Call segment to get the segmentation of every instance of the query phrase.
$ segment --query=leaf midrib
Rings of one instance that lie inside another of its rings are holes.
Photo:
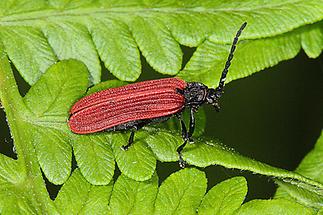
[[[194,184],[195,184],[196,180],[196,178],[192,180],[190,184],[187,184],[189,185],[184,187],[186,188],[187,186],[187,189],[184,189],[184,191],[182,194],[181,192],[180,199],[176,205],[175,209],[173,210],[172,210],[171,214],[176,214],[178,209],[179,209],[184,197],[185,197],[187,192],[189,192],[190,188],[192,188],[191,185]]]
[[[39,118],[32,114],[27,115],[19,116],[18,120],[22,122],[39,128],[39,127],[44,128],[51,129],[55,129],[61,132],[62,132],[66,133],[66,129],[64,127],[67,122],[68,121],[62,119],[66,119],[65,116],[56,117],[54,117],[58,119],[54,121],[53,122],[52,118],[45,117]]]
[[[31,21],[43,19],[47,19],[50,17],[75,16],[83,16],[114,13],[125,14],[129,15],[129,13],[134,15],[146,13],[167,13],[176,14],[187,13],[187,14],[194,13],[203,13],[212,14],[222,12],[245,12],[268,8],[269,9],[284,6],[282,5],[295,4],[303,1],[301,0],[293,0],[295,1],[282,2],[277,4],[269,5],[264,4],[259,6],[254,7],[226,8],[217,8],[195,7],[186,8],[164,7],[152,7],[148,8],[136,7],[127,7],[123,8],[119,7],[111,8],[82,8],[60,11],[56,9],[50,9],[40,10],[22,13],[12,14],[14,15],[4,16],[0,17],[0,26],[6,26],[11,23],[25,21]]]

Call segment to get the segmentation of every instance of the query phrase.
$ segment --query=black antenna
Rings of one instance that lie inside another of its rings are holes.
[[[231,64],[231,60],[233,59],[233,55],[236,48],[237,42],[238,44],[238,39],[245,27],[246,27],[247,23],[248,22],[244,22],[241,26],[239,30],[238,30],[231,46],[231,49],[223,71],[220,79],[218,87],[216,89],[216,94],[218,98],[222,95],[225,81],[226,80],[226,76],[228,72],[228,70]]]

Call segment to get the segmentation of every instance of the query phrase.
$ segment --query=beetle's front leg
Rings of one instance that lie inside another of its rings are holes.
[[[179,164],[181,168],[184,168],[185,166],[185,162],[182,157],[182,151],[183,149],[186,145],[189,138],[188,139],[188,134],[185,124],[184,120],[182,119],[182,115],[178,115],[178,117],[180,121],[182,129],[182,137],[184,141],[184,143],[180,145],[177,149],[177,151],[179,158]]]
[[[184,141],[184,143],[177,148],[177,152],[179,156],[179,164],[181,168],[184,168],[185,166],[185,162],[182,157],[182,151],[186,145],[188,141],[193,142],[192,136],[194,132],[195,128],[195,118],[194,114],[196,110],[196,107],[191,107],[190,110],[190,120],[189,129],[188,133],[185,124],[180,114],[179,118],[181,123],[182,129],[182,137]]]
[[[194,142],[192,138],[193,132],[194,134],[195,126],[195,118],[194,114],[195,112],[195,108],[193,107],[191,108],[190,109],[190,121],[188,135],[187,134],[188,138],[188,139],[190,142]]]

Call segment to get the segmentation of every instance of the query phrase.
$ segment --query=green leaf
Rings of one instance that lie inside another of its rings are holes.
[[[69,112],[70,106],[76,100],[81,96],[86,89],[88,84],[88,74],[87,70],[84,65],[77,61],[73,60],[69,60],[63,61],[52,66],[41,78],[28,92],[24,98],[24,101],[30,111],[32,111],[34,115],[40,118],[47,119],[54,117],[62,117],[66,118]]]
[[[142,53],[145,57],[149,63],[155,70],[159,71],[164,74],[174,75],[180,70],[182,61],[182,53],[179,44],[172,38],[171,34],[165,25],[161,21],[157,20],[147,19],[136,17],[133,21],[131,28],[134,37],[136,41],[139,46]]]
[[[90,190],[88,194],[88,198],[86,202],[84,204],[79,214],[96,214],[100,215],[103,214],[107,214],[110,212],[110,208],[108,205],[108,203],[110,199],[112,191],[112,185],[108,185],[106,186],[91,186]]]
[[[200,167],[206,167],[212,165],[220,165],[225,167],[251,171],[255,173],[261,174],[273,177],[298,186],[323,196],[323,185],[315,181],[309,179],[299,174],[280,169],[240,155],[232,149],[223,146],[222,143],[218,142],[201,139],[195,139],[193,144],[188,144],[183,151],[183,158],[188,164]],[[149,134],[147,142],[150,147],[158,159],[162,161],[178,161],[178,156],[176,152],[177,147],[183,143],[183,139],[179,135],[165,130],[149,128]]]
[[[200,206],[198,210],[199,214],[203,215],[210,214],[233,214],[234,211],[238,209],[243,202],[247,193],[248,188],[247,187],[247,183],[244,177],[236,177],[224,181],[214,186],[204,197]]]
[[[134,145],[127,151],[121,151],[120,146],[127,143],[130,132],[101,133],[90,135],[78,135],[72,134],[67,125],[69,109],[76,100],[84,95],[89,84],[87,67],[75,60],[62,61],[52,66],[32,87],[23,99],[19,93],[6,54],[1,50],[0,55],[0,98],[7,115],[18,156],[18,160],[14,160],[0,156],[0,213],[55,213],[60,209],[67,213],[88,213],[94,206],[103,207],[102,211],[111,212],[108,203],[110,192],[106,186],[94,186],[89,183],[106,185],[110,183],[114,168],[113,157],[116,160],[123,177],[139,180],[135,183],[147,183],[143,180],[153,180],[156,166],[156,158],[162,161],[178,161],[177,148],[183,141],[179,132],[170,132],[166,130],[150,127],[136,133]],[[260,174],[266,175],[294,186],[295,185],[306,191],[308,195],[314,194],[321,198],[323,190],[323,184],[296,173],[273,167],[240,155],[231,149],[225,147],[218,141],[211,141],[201,138],[195,140],[194,144],[190,144],[183,150],[183,158],[191,165],[202,167],[213,165],[221,165],[225,167],[251,171]],[[195,213],[205,192],[206,186],[205,174],[198,170],[187,168],[172,175],[161,184],[155,204],[157,213],[162,213],[166,210],[173,210],[179,213]],[[63,184],[69,178],[60,191],[55,202],[51,201],[46,190],[41,170],[50,181],[56,184]],[[72,149],[73,146],[78,167],[70,177]],[[79,4],[70,2],[70,4],[54,5],[68,8]],[[278,207],[289,207],[289,203],[279,201]],[[92,88],[93,92],[99,89],[105,84],[109,86],[108,82]],[[150,206],[141,209],[152,211]],[[104,196],[96,201],[101,192]],[[36,11],[28,15],[38,15]],[[122,196],[117,191],[114,196]],[[71,200],[71,205],[67,205],[67,200]],[[143,205],[151,205],[152,201]],[[176,192],[183,194],[178,196]]]
[[[156,165],[156,159],[153,154],[151,150],[147,147],[145,139],[147,134],[140,132],[136,132],[135,137],[135,143],[125,152],[121,147],[127,144],[130,133],[126,135],[113,135],[113,150],[115,154],[115,158],[119,168],[123,174],[135,180],[144,181],[150,179],[155,171]]]
[[[0,183],[6,182],[13,183],[18,183],[22,180],[21,173],[23,170],[19,164],[19,163],[15,161],[15,160],[4,155],[0,154]]]
[[[72,147],[68,143],[68,138],[61,132],[54,129],[42,128],[38,128],[33,126],[28,129],[34,135],[31,139],[34,145],[37,155],[38,161],[45,175],[49,181],[55,184],[62,184],[66,181],[69,176],[71,171],[72,155]]]
[[[319,182],[323,183],[323,132],[322,130],[321,134],[316,143],[314,149],[311,150],[306,156],[296,170],[296,172],[300,173]]]
[[[155,175],[149,180],[141,182],[133,180],[129,178],[124,175],[120,175],[114,186],[113,191],[110,202],[110,205],[112,214],[152,214],[153,208],[153,204],[156,197],[158,185],[158,179],[156,175]]]
[[[187,168],[174,173],[165,180],[160,187],[155,204],[155,214],[196,214],[196,209],[200,203],[201,200],[206,191],[207,181],[204,173],[196,169],[191,168]]]
[[[262,39],[244,41],[240,42],[234,55],[235,56],[227,78],[227,82],[240,78],[245,77],[253,73],[274,65],[281,61],[295,57],[300,50],[301,49],[300,38],[298,34],[293,32],[273,37]],[[202,82],[211,87],[216,87],[221,76],[222,71],[230,49],[231,44],[223,44],[215,42],[212,37],[198,47],[196,51],[184,69],[178,76],[189,81],[195,81]]]
[[[76,160],[81,172],[88,182],[94,185],[104,185],[109,184],[114,174],[115,165],[114,158],[110,144],[102,144],[110,141],[108,135],[87,135],[85,136],[81,136],[75,137],[73,147]]]
[[[66,122],[70,106],[86,88],[88,81],[86,68],[81,64],[72,60],[61,62],[51,67],[28,92],[25,97],[24,101],[27,107],[33,114],[25,117],[26,125],[26,129],[32,134],[31,139],[35,148],[40,165],[46,176],[52,183],[61,184],[70,176],[72,156],[72,149],[69,143],[67,126]]]
[[[271,215],[284,214],[289,215],[300,214],[309,215],[314,213],[314,211],[301,205],[301,204],[296,203],[285,200],[254,200],[244,204],[237,212],[236,214],[249,214],[247,215],[260,214]]]
[[[79,170],[76,169],[72,174],[65,184],[64,184],[55,200],[55,204],[59,211],[63,212],[66,214],[77,214],[81,209],[84,203],[87,200],[89,191],[90,191],[91,186],[82,176]]]
[[[54,213],[55,210],[52,205],[48,204],[43,208],[41,204],[43,196],[39,196],[39,199],[35,196],[36,190],[33,186],[40,182],[36,179],[28,184],[25,180],[26,178],[25,172],[23,166],[17,161],[0,154],[0,214],[11,214],[34,213],[37,211],[42,211],[44,212],[50,210]],[[25,190],[29,190],[29,192],[25,192]]]
[[[180,136],[173,133],[167,132],[163,130],[159,129],[155,129],[150,132],[152,135],[147,136],[147,143],[155,155],[157,159],[163,162],[168,162],[177,161],[178,159],[178,155],[176,151],[181,142],[183,142],[182,138]]]
[[[301,43],[307,54],[312,57],[318,56],[322,49],[321,39],[322,35],[319,25],[315,30],[309,26],[322,20],[323,11],[320,0],[297,1],[293,0],[281,1],[275,0],[265,2],[261,1],[247,0],[242,2],[230,1],[211,1],[205,0],[193,1],[153,0],[128,2],[119,0],[113,1],[106,0],[94,1],[52,1],[38,0],[31,2],[24,0],[1,1],[0,10],[0,40],[5,44],[5,50],[18,70],[29,84],[34,84],[48,67],[59,59],[73,58],[83,61],[90,71],[92,83],[99,83],[101,72],[99,58],[103,61],[105,66],[119,79],[127,81],[134,81],[139,77],[141,70],[139,49],[150,65],[160,73],[175,75],[182,67],[182,54],[179,44],[192,47],[196,47],[202,44],[209,45],[209,41],[222,45],[231,43],[234,34],[243,22],[248,21],[248,28],[243,32],[242,39],[248,43],[259,40],[259,47],[264,39],[266,47],[279,46],[275,38],[285,37],[292,40],[299,28],[306,29],[293,46],[299,47]],[[294,56],[294,50],[282,49],[281,54],[276,49],[266,50],[260,47],[257,52],[250,53],[252,58],[257,55],[265,57],[279,55],[272,59],[264,60],[258,63],[252,60],[249,70],[237,73],[231,80],[249,75],[262,69]],[[224,49],[220,49],[216,54],[221,61],[213,62],[214,57],[209,54],[210,58],[200,62],[199,67],[204,65],[207,70],[218,71],[218,68],[213,69],[212,65],[224,64],[224,56],[219,55]],[[214,78],[212,82],[208,79],[203,78],[205,71],[196,71],[209,86],[214,86],[218,72],[209,76]],[[181,74],[181,77],[192,78]],[[200,76],[195,74],[195,79]],[[209,62],[206,66],[204,61]],[[224,50],[228,51],[225,45]]]
[[[100,214],[104,213],[106,214],[109,209],[108,204],[112,191],[113,186],[111,184],[104,186],[94,186],[87,182],[80,172],[79,169],[75,169],[73,173],[62,187],[58,195],[54,201],[57,209],[63,214]]]
[[[322,26],[323,21],[316,24],[306,26],[291,32],[272,37],[261,39],[242,41],[240,42],[234,55],[235,56],[228,76],[227,77],[227,82],[248,76],[263,69],[276,65],[279,61],[290,59],[296,56],[303,47],[307,54],[311,57],[318,57],[323,48],[322,41],[323,41]],[[199,46],[186,66],[179,74],[180,77],[188,81],[199,81],[211,87],[216,87],[217,83],[221,76],[222,71],[230,49],[230,44],[219,43],[216,38],[212,36]]]
[[[43,9],[46,5],[46,4],[44,1],[40,0],[31,1],[15,0],[10,0],[8,1],[2,1],[0,4],[0,14],[3,15],[8,15],[16,13],[20,13],[26,11],[30,11]]]
[[[296,200],[295,202],[301,203],[305,206],[313,208],[318,210],[319,209],[323,206],[323,196],[319,193],[311,192],[305,189],[301,188],[296,185],[293,185],[289,183],[279,181],[275,181],[279,186],[278,192],[276,193],[275,198],[279,199],[284,198],[282,199],[292,200]]]
[[[56,210],[47,193],[35,152],[32,146],[31,135],[24,126],[21,119],[23,110],[27,112],[26,108],[21,97],[20,96],[6,55],[4,54],[2,44],[0,44],[0,99],[2,104],[5,108],[7,118],[10,123],[11,132],[18,155],[18,160],[14,160],[7,158],[2,155],[0,160],[1,176],[7,178],[0,178],[0,208],[1,214],[35,213],[43,213],[47,214],[50,212],[55,214]]]
[[[323,131],[315,146],[306,156],[296,170],[296,172],[308,177],[321,183],[323,183]],[[312,207],[318,209],[322,207],[323,197],[322,193],[316,193],[308,192],[308,190],[300,188],[300,187],[286,183],[280,182],[276,182],[280,185],[275,195],[275,198],[283,198],[297,201],[307,206]]]
[[[69,59],[73,58],[82,61],[87,67],[90,72],[91,76],[90,77],[91,83],[99,83],[101,76],[99,59],[90,35],[87,28],[85,26],[67,21],[63,23],[53,23],[43,26],[42,30],[47,38],[50,45],[54,52],[60,60]]]
[[[312,58],[315,58],[319,56],[323,49],[323,23],[322,21],[318,23],[310,26],[309,27],[309,28],[304,29],[304,33],[302,33],[301,37],[302,43],[302,47],[308,56]]]
[[[205,38],[215,32],[213,29],[215,28],[219,28],[219,26],[217,27],[213,20],[214,16],[209,13],[206,16],[203,12],[201,13],[186,13],[171,14],[168,16],[162,16],[162,19],[167,19],[167,24],[171,30],[173,37],[181,44],[191,47],[197,46],[201,44]]]
[[[88,89],[87,94],[88,95],[89,95],[96,92],[110,88],[113,88],[122,86],[127,84],[127,82],[125,82],[117,80],[108,80],[110,81],[100,82],[100,83],[95,85]]]
[[[318,213],[316,214],[321,215],[323,214],[323,207],[321,207],[321,208],[318,212]]]
[[[141,72],[141,68],[140,55],[135,42],[129,30],[127,25],[122,22],[111,19],[107,19],[103,21],[95,19],[88,24],[92,37],[102,61],[105,62],[105,65],[118,79],[128,81],[133,81],[137,80]]]
[[[45,37],[40,30],[32,27],[26,27],[18,26],[14,28],[4,27],[0,28],[0,37],[5,47],[5,49],[12,62],[13,62],[23,78],[30,84],[34,84],[47,69],[51,65],[57,61],[57,59],[55,55],[52,51]]]

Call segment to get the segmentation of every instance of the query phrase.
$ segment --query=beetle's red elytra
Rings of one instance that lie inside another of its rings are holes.
[[[239,37],[247,23],[243,23],[233,40],[232,46],[217,88],[209,88],[203,84],[198,82],[189,82],[176,78],[166,78],[135,83],[115,88],[106,89],[84,97],[75,103],[71,109],[68,124],[72,132],[79,134],[88,134],[103,131],[109,131],[132,130],[127,145],[123,146],[124,151],[128,149],[134,141],[134,135],[137,130],[148,124],[164,121],[175,115],[181,121],[182,135],[184,142],[178,147],[179,163],[181,167],[186,167],[181,153],[188,141],[192,141],[192,136],[194,132],[195,124],[194,114],[200,106],[206,103],[214,106],[217,111],[220,111],[219,100],[223,93],[224,85],[226,77]],[[190,112],[190,121],[188,131],[182,117],[182,112],[187,108]]]
[[[183,109],[185,102],[183,95],[177,93],[177,89],[183,90],[186,86],[186,82],[176,78],[166,78],[164,79],[154,80],[141,82],[115,88],[108,89],[92,94],[81,99],[75,103],[70,112],[71,116],[69,120],[70,129],[75,133],[84,134],[92,133],[109,129],[122,124],[128,123],[133,121],[144,120],[168,116],[179,112]]]

